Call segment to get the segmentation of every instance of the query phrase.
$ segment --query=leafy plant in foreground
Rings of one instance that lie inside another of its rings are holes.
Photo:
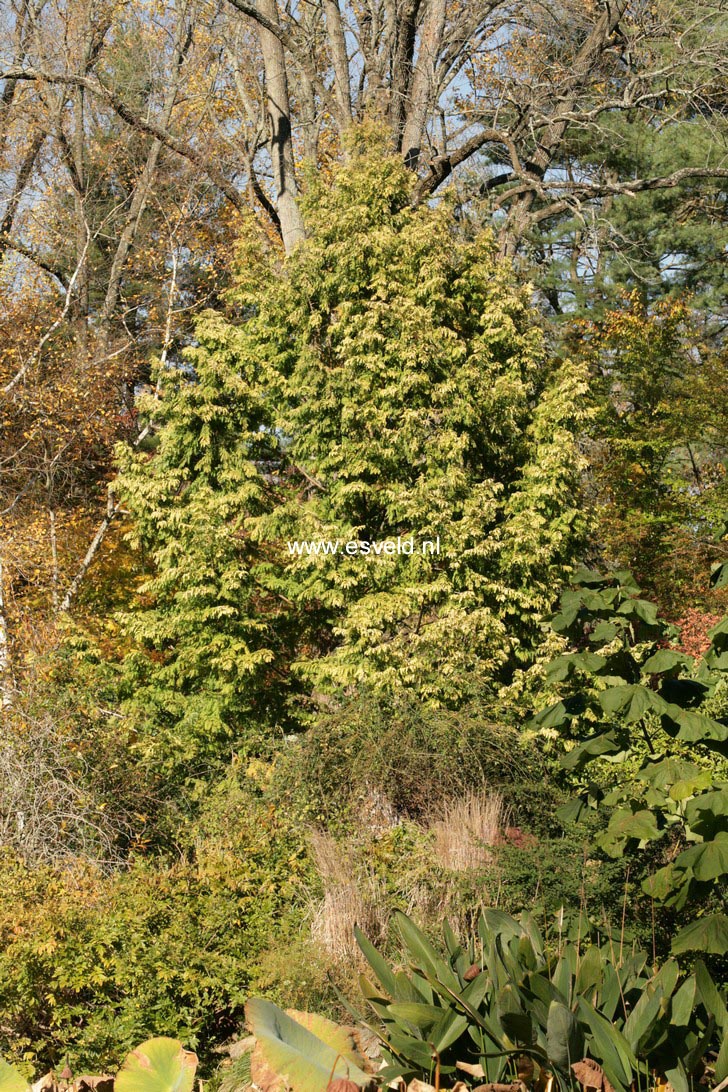
[[[184,1049],[179,1041],[165,1037],[157,1037],[145,1041],[128,1055],[113,1083],[114,1092],[192,1092],[197,1064],[197,1055]],[[30,1085],[14,1067],[0,1058],[0,1092],[31,1092]]]
[[[561,1089],[576,1085],[576,1080],[591,1088],[594,1076],[582,1080],[578,1063],[591,1063],[618,1092],[646,1086],[655,1074],[668,1079],[675,1092],[689,1092],[701,1073],[706,1052],[717,1047],[716,1078],[720,1080],[728,1074],[728,1013],[724,1000],[703,964],[698,963],[693,974],[682,977],[677,962],[671,958],[658,970],[649,966],[646,952],[623,951],[609,939],[601,944],[580,942],[577,924],[568,943],[559,943],[557,955],[550,955],[532,917],[524,912],[519,922],[499,910],[485,909],[480,918],[477,938],[463,945],[445,924],[446,957],[441,956],[406,914],[396,915],[407,969],[395,971],[359,930],[356,938],[378,981],[360,977],[363,994],[378,1019],[387,1067],[377,1075],[385,1081],[403,1078],[460,1079],[462,1072],[491,1083],[501,1081],[511,1071],[530,1088],[540,1089],[552,1075]]]
[[[712,646],[702,662],[674,648],[664,647],[677,631],[658,618],[655,605],[638,597],[640,590],[628,572],[620,571],[608,576],[582,569],[561,598],[561,609],[551,622],[554,629],[568,638],[572,649],[550,663],[545,678],[562,689],[564,697],[537,714],[533,723],[544,728],[571,729],[580,741],[561,759],[563,767],[578,774],[596,758],[605,758],[625,771],[610,792],[589,781],[579,797],[559,812],[564,820],[579,820],[588,806],[602,805],[614,808],[599,844],[610,856],[620,856],[629,846],[653,843],[672,832],[680,841],[680,851],[643,884],[652,897],[680,909],[706,894],[719,900],[728,876],[728,778],[720,775],[728,752],[728,713],[725,702],[728,673],[728,617],[711,629]],[[728,916],[719,912],[700,917],[679,932],[672,944],[674,954],[696,949],[719,954],[728,952]]]
[[[257,998],[247,1002],[246,1016],[257,1041],[251,1059],[251,1078],[263,1092],[273,1092],[273,1088],[292,1089],[296,1092],[325,1092],[334,1081],[344,1080],[360,1088],[374,1085],[371,1073],[366,1072],[366,1063],[356,1044],[354,1030],[341,1027],[322,1016],[313,1013],[285,1012],[269,1001]]]

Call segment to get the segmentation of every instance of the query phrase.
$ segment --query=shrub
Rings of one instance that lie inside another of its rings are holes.
[[[146,1035],[172,1035],[200,1052],[203,1075],[211,1070],[214,1047],[233,1033],[242,1020],[244,1000],[259,956],[301,911],[306,849],[289,826],[230,779],[210,792],[211,800],[198,825],[181,833],[177,859],[133,860],[127,870],[107,877],[86,865],[64,873],[44,868],[30,869],[8,854],[0,858],[0,1051],[17,1059],[30,1058],[45,1068],[56,1066],[67,1056],[73,1069],[104,1069]]]
[[[352,819],[358,827],[366,823],[364,813],[374,798],[393,809],[392,817],[429,817],[449,799],[469,790],[478,790],[483,786],[534,780],[543,769],[534,747],[525,742],[517,728],[487,716],[487,696],[456,711],[430,708],[403,690],[390,697],[360,691],[320,711],[308,731],[279,757],[271,791],[313,821],[334,823]]]

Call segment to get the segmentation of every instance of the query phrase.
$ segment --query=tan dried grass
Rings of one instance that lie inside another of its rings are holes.
[[[443,867],[456,871],[472,870],[488,866],[493,860],[492,848],[502,840],[502,831],[505,819],[505,807],[501,794],[485,790],[470,792],[462,798],[445,805],[440,817],[431,824],[431,830],[434,836],[434,849],[436,858]]]
[[[361,955],[354,936],[354,926],[358,926],[373,942],[382,936],[386,925],[387,913],[381,885],[374,875],[357,873],[344,848],[329,835],[320,831],[312,831],[309,836],[309,843],[324,889],[324,897],[311,903],[311,936],[337,962],[344,963],[359,962]]]

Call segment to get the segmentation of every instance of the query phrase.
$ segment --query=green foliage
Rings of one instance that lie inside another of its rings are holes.
[[[359,690],[345,700],[320,710],[310,728],[278,756],[271,790],[273,795],[312,820],[331,823],[350,815],[355,819],[367,797],[385,799],[400,816],[426,816],[446,801],[471,789],[536,780],[541,766],[540,758],[515,727],[503,722],[488,712],[495,703],[488,693],[456,710],[424,708],[410,693],[399,691],[391,695]]]
[[[332,1079],[343,1078],[362,1088],[373,1084],[372,1077],[363,1070],[364,1062],[347,1031],[328,1020],[314,1014],[288,1014],[270,1002],[255,997],[246,1005],[246,1017],[256,1039],[256,1049],[253,1059],[253,1076],[259,1055],[267,1066],[281,1081],[285,1088],[293,1088],[298,1092],[326,1092]]]
[[[206,808],[194,826],[178,829],[176,859],[133,860],[125,872],[106,876],[82,865],[67,874],[39,868],[32,870],[5,856],[0,862],[0,1049],[13,1059],[32,1059],[45,1068],[56,1067],[66,1055],[74,1071],[103,1070],[147,1035],[171,1035],[200,1052],[204,1075],[215,1060],[213,1048],[237,1029],[260,955],[299,917],[306,872],[305,847],[296,829],[255,800],[253,789],[238,787],[235,780],[207,790]]]
[[[562,766],[578,774],[599,757],[625,769],[615,785],[606,794],[599,785],[587,782],[580,797],[560,812],[565,819],[578,819],[586,807],[600,804],[612,809],[607,827],[597,841],[610,855],[617,856],[636,844],[642,847],[663,838],[679,839],[681,851],[644,883],[646,893],[679,909],[712,892],[724,892],[728,867],[728,778],[724,759],[728,754],[728,716],[725,673],[728,668],[728,619],[713,627],[711,648],[702,664],[675,648],[664,647],[676,631],[658,618],[655,605],[639,597],[639,589],[628,572],[619,572],[607,577],[585,570],[575,576],[572,589],[561,595],[561,608],[551,625],[570,640],[570,650],[550,663],[545,678],[563,691],[562,699],[538,713],[533,724],[576,732],[580,739],[563,757]],[[672,946],[675,953],[696,948],[719,954],[728,951],[728,918],[717,913],[679,933]]]
[[[719,317],[726,298],[724,267],[726,232],[724,189],[718,180],[697,178],[676,188],[608,196],[595,211],[600,227],[585,233],[583,217],[570,210],[545,225],[536,249],[547,258],[539,263],[538,282],[558,293],[564,314],[586,313],[591,317],[618,303],[635,288],[650,305],[665,299],[689,296],[694,307],[720,329]],[[683,110],[668,93],[670,123],[657,126],[640,112],[613,110],[604,113],[598,130],[571,127],[566,136],[567,154],[587,172],[597,166],[619,177],[655,177],[696,164],[714,163],[725,138],[725,129],[717,140],[713,121],[699,111]],[[678,40],[682,51],[689,35],[701,33],[694,22],[690,28],[684,24],[671,40],[657,35],[650,37],[650,49],[661,52],[667,65],[673,64]],[[714,42],[723,36],[725,29],[713,21]],[[684,8],[678,17],[692,18]],[[710,99],[717,88],[707,89]]]
[[[487,1081],[500,1081],[523,1055],[534,1063],[530,1081],[538,1084],[539,1072],[552,1073],[562,1089],[577,1084],[571,1066],[585,1057],[597,1062],[614,1088],[623,1092],[656,1073],[666,1075],[675,1088],[688,1090],[700,1074],[702,1055],[728,1033],[728,1011],[714,983],[701,963],[693,975],[682,977],[676,962],[669,959],[659,970],[649,967],[645,952],[623,952],[618,939],[602,938],[602,943],[588,943],[589,924],[580,918],[564,938],[559,924],[557,951],[550,950],[529,914],[522,914],[519,922],[498,910],[483,910],[475,939],[463,946],[446,923],[444,934],[446,956],[442,956],[405,914],[397,917],[407,971],[394,971],[360,931],[356,937],[377,981],[361,978],[362,991],[381,1028],[388,1066],[380,1075],[382,1079],[459,1075],[458,1063],[465,1062]],[[728,1057],[720,1061],[716,1076],[728,1070]]]
[[[336,693],[356,682],[389,693],[403,685],[431,703],[457,705],[475,677],[503,680],[541,639],[537,619],[552,606],[554,585],[568,569],[585,524],[577,495],[580,464],[574,438],[584,418],[585,371],[550,359],[527,294],[506,263],[497,260],[491,236],[461,242],[451,208],[410,207],[412,178],[397,159],[359,153],[337,173],[334,185],[313,184],[304,207],[310,238],[280,269],[253,237],[246,240],[235,301],[237,325],[209,313],[198,324],[198,345],[186,353],[186,365],[161,372],[162,398],[141,404],[157,438],[154,454],[122,452],[119,490],[135,519],[134,540],[147,551],[154,573],[140,590],[139,608],[125,619],[138,651],[127,658],[126,675],[131,708],[161,763],[206,765],[262,732],[283,728],[302,687]],[[412,554],[346,555],[346,541],[415,540]],[[287,542],[338,540],[339,553],[297,556]]]
[[[308,610],[318,609],[325,654],[305,655],[301,667],[326,689],[365,682],[381,691],[407,686],[427,701],[458,702],[469,675],[498,676],[531,646],[535,619],[551,600],[553,582],[570,562],[582,522],[574,497],[578,471],[573,432],[584,417],[585,376],[567,362],[559,368],[549,359],[525,291],[518,287],[507,264],[497,261],[489,235],[467,244],[458,238],[451,210],[410,207],[411,179],[396,158],[358,157],[338,174],[335,186],[314,185],[305,206],[311,240],[290,265],[273,317],[261,306],[281,407],[281,428],[290,439],[289,458],[311,484],[279,516],[278,528],[285,539],[414,540],[414,555],[293,558],[288,571],[288,595]],[[422,543],[439,541],[440,553],[422,553]]]
[[[261,394],[260,361],[245,351],[243,334],[212,315],[198,325],[198,347],[188,351],[189,369],[166,368],[160,374],[163,398],[147,400],[145,408],[156,424],[155,456],[119,449],[121,472],[117,487],[134,514],[133,542],[148,554],[154,573],[139,589],[143,609],[127,614],[125,622],[139,649],[127,656],[124,664],[129,713],[135,715],[142,732],[147,724],[154,728],[145,742],[153,760],[167,774],[184,763],[187,773],[204,773],[236,746],[235,730],[244,724],[273,727],[284,719],[287,689],[283,671],[291,656],[292,635],[283,599],[268,593],[259,573],[266,567],[266,549],[250,535],[249,521],[271,506],[276,490],[258,468],[272,457],[276,445],[268,427],[270,419]]]
[[[726,352],[709,348],[695,318],[683,300],[664,302],[651,308],[635,294],[600,319],[574,323],[566,339],[575,353],[590,364],[590,386],[597,409],[590,427],[590,487],[593,491],[596,517],[595,547],[611,566],[630,568],[672,618],[705,601],[709,589],[702,575],[720,551],[718,540],[723,536],[727,501],[725,455],[728,439]]]
[[[115,1079],[115,1092],[192,1092],[197,1064],[196,1055],[184,1049],[181,1043],[169,1038],[159,1037],[147,1041],[132,1051],[126,1059]]]

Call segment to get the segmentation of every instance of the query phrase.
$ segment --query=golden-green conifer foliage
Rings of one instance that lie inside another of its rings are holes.
[[[221,725],[275,712],[292,684],[331,691],[362,682],[387,690],[407,686],[431,703],[457,704],[469,686],[503,680],[534,648],[540,616],[548,609],[584,528],[578,498],[579,461],[575,440],[585,413],[586,380],[576,366],[552,360],[526,288],[519,287],[508,264],[496,258],[489,234],[467,241],[447,202],[436,208],[411,206],[411,178],[397,159],[359,149],[332,182],[312,181],[303,208],[309,239],[281,267],[249,241],[232,323],[209,313],[198,326],[199,345],[188,357],[195,374],[167,376],[158,427],[157,453],[128,459],[122,484],[156,568],[130,629],[147,653],[136,659],[156,704],[171,711],[185,693],[185,717],[204,693]],[[346,542],[397,542],[413,542],[412,553],[346,553]],[[295,541],[338,543],[337,553],[297,556],[288,546]]]

